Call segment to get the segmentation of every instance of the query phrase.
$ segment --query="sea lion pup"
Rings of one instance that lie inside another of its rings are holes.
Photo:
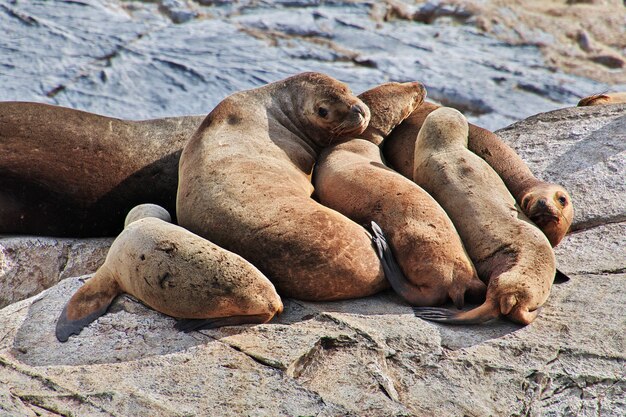
[[[53,105],[22,102],[0,102],[0,206],[0,234],[10,233],[67,236],[115,236],[121,231],[124,217],[133,206],[146,202],[155,202],[174,213],[177,184],[178,159],[183,145],[200,124],[203,116],[190,116],[140,121],[129,121]]]
[[[605,93],[597,94],[582,98],[578,103],[577,106],[593,106],[598,105],[617,104],[626,103],[626,92],[607,92]]]
[[[429,306],[442,304],[449,296],[460,309],[464,304],[464,294],[469,290],[476,300],[485,293],[485,285],[479,278],[450,219],[439,205],[431,196],[409,179],[384,166],[378,145],[389,132],[423,102],[426,92],[420,83],[386,83],[358,96],[370,109],[372,115],[367,130],[357,138],[328,148],[322,152],[315,169],[314,182],[317,197],[321,203],[347,216],[362,225],[374,220],[385,232],[400,269],[398,274],[390,265],[385,271],[393,289],[412,305]],[[383,262],[394,262],[383,258]]]
[[[526,215],[543,231],[554,247],[559,243],[568,231],[573,219],[573,208],[571,198],[565,189],[559,185],[544,182],[536,178],[521,158],[494,133],[469,123],[469,137],[468,146],[470,150],[485,160],[499,175]],[[432,103],[425,102],[391,133],[383,142],[383,154],[386,161],[390,166],[408,178],[413,177],[413,157],[416,137],[429,113],[440,107]]]
[[[77,334],[87,325],[106,312],[113,299],[121,293],[128,293],[159,312],[178,318],[191,319],[177,322],[176,328],[186,331],[247,323],[264,323],[283,310],[283,305],[271,282],[255,267],[239,256],[223,249],[200,237],[178,226],[169,223],[169,213],[158,205],[145,204],[132,209],[127,216],[124,230],[114,241],[103,264],[92,277],[73,295],[64,308],[57,322],[56,335],[59,341],[66,342],[71,334]]]
[[[536,318],[550,291],[556,269],[555,257],[549,241],[541,231],[530,222],[517,206],[515,200],[497,173],[482,159],[467,148],[468,134],[468,123],[464,116],[455,109],[444,107],[434,111],[426,118],[417,138],[415,148],[414,181],[432,195],[441,205],[452,220],[480,277],[487,281],[488,285],[485,303],[471,311],[456,313],[445,309],[429,308],[416,308],[416,315],[421,318],[448,323],[480,323],[497,317],[501,314],[518,323],[529,324]]]
[[[369,109],[341,82],[320,73],[303,73],[262,87],[233,94],[220,103],[207,117],[183,150],[180,161],[177,203],[179,224],[225,248],[239,254],[259,268],[276,286],[281,295],[306,300],[333,300],[353,298],[374,294],[387,286],[382,267],[366,230],[339,213],[318,203],[311,198],[313,187],[310,179],[314,163],[321,149],[342,138],[353,137],[365,130],[370,118]]]

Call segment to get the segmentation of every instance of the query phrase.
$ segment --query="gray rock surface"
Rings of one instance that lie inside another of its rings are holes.
[[[491,129],[499,128],[536,113],[575,104],[580,97],[613,88],[626,90],[626,85],[610,85],[557,71],[545,60],[539,47],[551,39],[549,34],[524,27],[515,31],[524,41],[506,42],[485,34],[477,26],[477,19],[469,19],[474,11],[432,0],[418,7],[396,1],[381,2],[352,0],[314,1],[203,1],[175,0],[144,2],[113,0],[35,2],[0,0],[0,25],[5,33],[0,38],[0,84],[0,100],[26,100],[47,102],[117,117],[139,119],[207,113],[228,94],[280,79],[301,71],[321,71],[347,82],[357,94],[381,82],[419,80],[426,84],[430,97],[463,110],[473,122]],[[413,21],[413,13],[431,17]]]
[[[499,132],[521,153],[537,176],[566,184],[573,191],[580,227],[557,247],[558,266],[572,278],[564,283],[556,284],[538,319],[525,328],[500,319],[481,326],[445,326],[422,321],[395,294],[388,292],[364,299],[330,303],[314,303],[285,299],[285,312],[271,323],[255,326],[237,326],[183,335],[171,329],[175,321],[144,306],[126,295],[117,299],[108,313],[64,344],[56,342],[53,325],[65,302],[86,277],[70,278],[33,297],[0,309],[0,416],[61,415],[141,415],[162,416],[219,415],[421,416],[426,415],[467,416],[623,416],[626,412],[626,283],[624,241],[626,204],[620,198],[626,166],[614,166],[614,158],[624,158],[623,138],[609,127],[626,115],[625,106],[610,106],[593,109],[568,109],[535,116]],[[595,212],[596,196],[593,189],[575,188],[593,180],[615,194],[603,201],[610,217]],[[599,145],[614,150],[609,157],[594,158]],[[593,167],[608,174],[593,179],[588,170]],[[559,163],[574,167],[578,160],[582,169],[553,169]],[[535,139],[550,151],[533,152]],[[563,159],[574,146],[582,152]],[[569,139],[566,132],[589,132]]]
[[[33,296],[54,285],[62,279],[93,273],[103,263],[109,247],[112,242],[113,238],[83,239],[61,239],[46,237],[0,236],[0,308],[4,307],[17,301]]]

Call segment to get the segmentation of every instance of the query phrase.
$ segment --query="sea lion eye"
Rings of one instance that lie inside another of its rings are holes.
[[[558,200],[561,205],[564,206],[567,204],[567,198],[565,196],[562,196],[558,197]]]
[[[318,115],[323,118],[324,118],[328,115],[328,111],[327,109],[323,107],[319,107],[318,110]]]

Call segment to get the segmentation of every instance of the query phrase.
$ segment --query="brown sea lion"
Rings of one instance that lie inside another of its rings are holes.
[[[468,145],[470,150],[485,160],[500,176],[527,216],[537,224],[546,235],[553,246],[557,245],[568,231],[573,219],[573,208],[571,198],[565,189],[559,185],[543,182],[536,178],[521,158],[494,133],[470,123]],[[382,146],[385,160],[393,168],[408,178],[412,178],[413,174],[415,140],[428,114],[440,107],[432,103],[425,102],[391,133],[385,140]]]
[[[380,262],[365,229],[339,213],[320,204],[311,198],[313,187],[310,180],[313,166],[321,149],[343,138],[355,137],[366,128],[370,117],[369,109],[341,82],[320,73],[303,73],[259,88],[233,94],[220,103],[208,116],[184,148],[180,161],[177,207],[179,224],[250,261],[269,277],[282,295],[307,300],[333,300],[360,297],[376,293],[387,286]]]
[[[66,342],[71,334],[78,334],[87,325],[106,312],[113,299],[121,293],[128,293],[159,312],[178,318],[193,319],[177,323],[177,329],[188,331],[196,329],[248,323],[264,323],[283,310],[283,305],[271,282],[255,267],[239,256],[223,249],[181,227],[170,224],[168,212],[157,205],[145,204],[135,208],[129,212],[124,230],[114,241],[104,263],[90,279],[73,295],[64,308],[57,322],[56,335],[59,341]]]
[[[497,317],[501,314],[518,323],[528,324],[534,320],[548,297],[556,270],[555,256],[547,238],[523,213],[516,204],[515,200],[498,174],[482,159],[467,148],[469,127],[466,118],[455,109],[444,107],[434,111],[426,117],[417,138],[414,152],[415,158],[413,179],[438,201],[450,217],[460,235],[480,277],[488,282],[488,286],[485,303],[471,311],[456,313],[446,309],[428,308],[416,308],[416,314],[422,318],[449,323],[480,323]]]
[[[37,103],[15,102],[0,102],[0,234],[10,233],[67,236],[89,236],[118,235],[126,213],[135,205],[146,202],[154,202],[174,213],[179,155],[185,142],[202,122],[204,116],[191,116],[141,121],[127,121],[63,107]]]
[[[607,92],[605,93],[597,94],[583,98],[578,102],[577,106],[593,106],[600,105],[617,104],[621,104],[626,103],[626,92]]]
[[[421,306],[439,305],[450,297],[459,308],[463,306],[465,293],[469,290],[475,298],[485,294],[485,286],[479,279],[474,268],[452,223],[444,211],[432,197],[417,185],[384,165],[378,145],[391,130],[421,104],[426,93],[422,85],[415,83],[387,83],[358,96],[370,109],[372,116],[367,129],[358,138],[327,148],[322,152],[315,169],[314,182],[317,197],[321,203],[347,216],[360,224],[375,222],[386,232],[388,241],[403,274],[398,274],[386,270],[386,275],[395,291],[411,304]]]

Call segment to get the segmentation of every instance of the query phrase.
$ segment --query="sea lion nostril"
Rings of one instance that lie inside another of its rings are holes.
[[[547,204],[546,199],[539,199],[537,203],[539,207],[546,207]]]
[[[364,111],[363,107],[357,104],[353,104],[350,109],[351,111],[359,114],[363,117],[365,118],[366,116],[365,109]]]

